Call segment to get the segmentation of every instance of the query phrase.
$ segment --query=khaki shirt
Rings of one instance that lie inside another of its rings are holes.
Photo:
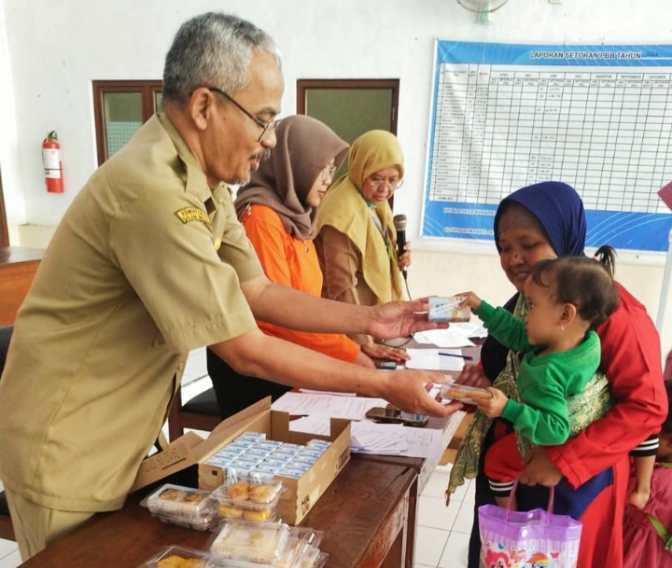
[[[122,150],[95,172],[67,211],[44,256],[29,293],[17,317],[15,329],[0,387],[0,476],[5,485],[26,498],[49,508],[76,511],[104,511],[121,507],[141,463],[159,433],[191,349],[224,341],[254,329],[256,325],[239,283],[264,274],[255,253],[235,215],[228,187],[221,186],[211,191],[193,155],[165,115],[151,118]]]

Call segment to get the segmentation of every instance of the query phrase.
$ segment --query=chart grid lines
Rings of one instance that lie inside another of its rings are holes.
[[[672,46],[546,46],[438,41],[437,46],[430,141],[423,218],[422,235],[472,239],[492,239],[492,217],[500,200],[520,187],[546,181],[562,181],[576,188],[583,200],[588,220],[588,242],[598,246],[591,239],[604,238],[613,246],[635,250],[666,250],[672,216],[656,192],[672,180]]]

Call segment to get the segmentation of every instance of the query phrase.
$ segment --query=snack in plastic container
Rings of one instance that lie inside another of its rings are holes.
[[[247,482],[229,479],[212,493],[212,497],[218,500],[220,503],[226,501],[249,501],[260,504],[271,504],[277,502],[279,496],[283,488],[282,483],[271,479],[258,478],[260,479]]]
[[[199,490],[170,484],[166,484],[160,488],[148,497],[146,503],[153,516],[164,522],[198,530],[207,530],[213,528],[218,523],[218,517],[214,506],[214,502],[207,491]]]
[[[464,301],[464,297],[460,296],[452,296],[450,297],[428,297],[429,304],[428,321],[433,322],[466,322],[470,320],[471,316],[471,308],[468,306],[461,308],[457,307]]]
[[[476,404],[476,400],[486,400],[492,398],[492,394],[484,389],[463,385],[456,383],[445,383],[440,388],[440,394],[443,399],[455,400],[469,404]]]
[[[284,552],[289,536],[289,529],[286,524],[272,523],[256,523],[238,520],[229,520],[224,522],[210,543],[210,552],[218,560],[226,560],[228,565],[234,566],[262,568],[258,565],[272,567],[279,560]]]
[[[227,519],[236,519],[241,518],[253,521],[268,521],[274,518],[283,486],[281,482],[276,482],[271,479],[262,479],[246,482],[228,478],[223,484],[212,492],[211,496],[219,502],[218,514]]]
[[[232,501],[245,501],[249,500],[249,495],[250,483],[243,481],[237,481],[234,479],[227,478],[227,482],[218,488],[219,490],[223,489],[225,498]],[[219,502],[219,495],[222,493],[216,489],[213,495]]]
[[[211,568],[215,566],[209,554],[193,549],[180,546],[172,545],[143,563],[139,568]]]
[[[147,506],[152,513],[178,513],[195,515],[212,507],[212,503],[209,492],[202,490],[196,489],[170,484],[165,484],[148,497],[147,502]]]

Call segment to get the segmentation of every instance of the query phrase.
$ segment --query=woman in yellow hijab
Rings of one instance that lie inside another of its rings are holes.
[[[396,236],[389,199],[402,182],[404,173],[402,152],[398,139],[390,132],[374,130],[364,134],[355,140],[350,149],[348,174],[336,181],[323,198],[318,213],[316,246],[324,278],[322,293],[323,297],[356,304],[374,305],[403,299],[400,268],[410,265],[410,249],[397,258]],[[362,351],[374,358],[390,359],[400,362],[409,359],[404,350],[375,343],[369,336],[355,336],[355,340],[362,345]]]

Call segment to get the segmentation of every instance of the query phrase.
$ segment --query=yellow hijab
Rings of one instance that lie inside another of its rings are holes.
[[[362,256],[362,272],[366,282],[381,303],[402,299],[402,285],[397,259],[396,247],[392,245],[392,259],[388,254],[379,231],[370,216],[369,206],[360,192],[365,179],[376,172],[391,167],[399,168],[401,178],[404,174],[402,150],[398,140],[390,131],[374,130],[362,135],[353,142],[349,154],[349,169],[348,174],[339,178],[327,192],[320,205],[317,218],[317,233],[325,225],[331,226],[348,237]],[[391,243],[396,243],[396,231],[394,227],[392,212],[388,202],[375,207],[375,213],[378,217],[384,231]]]

